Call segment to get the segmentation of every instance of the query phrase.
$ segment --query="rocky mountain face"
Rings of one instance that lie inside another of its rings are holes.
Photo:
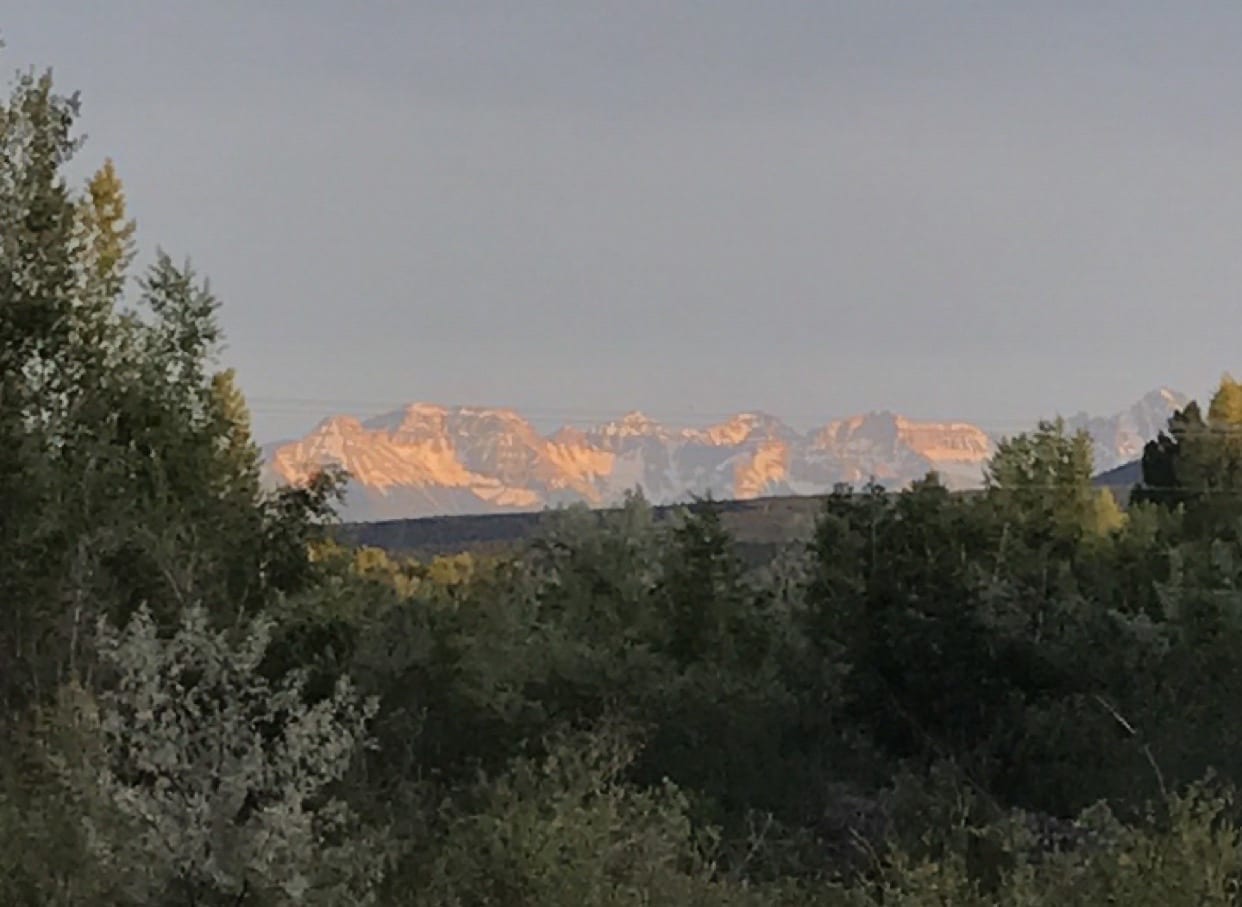
[[[1130,407],[1110,417],[1093,417],[1083,412],[1066,419],[1067,426],[1074,430],[1085,429],[1095,441],[1095,465],[1097,472],[1105,472],[1140,458],[1146,442],[1154,438],[1167,427],[1169,416],[1176,410],[1184,407],[1191,401],[1188,396],[1166,388],[1151,391]]]
[[[696,495],[743,499],[774,495],[823,493],[842,481],[858,485],[874,478],[887,487],[900,487],[934,469],[951,488],[977,487],[998,439],[970,423],[917,421],[889,412],[875,412],[835,421],[804,435],[767,413],[743,413],[706,428],[668,427],[637,412],[587,429],[565,428],[545,437],[514,410],[417,404],[365,421],[346,416],[328,418],[300,440],[265,448],[265,477],[272,483],[299,483],[327,463],[344,467],[351,475],[343,516],[354,521],[539,509],[574,502],[606,507],[637,486],[655,503],[675,503]],[[1160,389],[1114,417],[1096,418],[1081,414],[1066,420],[1072,428],[1087,428],[1096,442],[1097,467],[1104,470],[1135,457],[1186,398]]]

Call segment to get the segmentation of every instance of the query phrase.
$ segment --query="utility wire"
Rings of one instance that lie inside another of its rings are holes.
[[[305,415],[327,417],[334,415],[361,415],[368,417],[402,411],[413,404],[408,400],[355,399],[257,395],[247,398],[250,412],[261,415]],[[465,409],[514,413],[529,421],[557,420],[570,425],[591,425],[619,420],[633,410],[605,410],[601,408],[522,406],[469,403],[443,405],[446,410]],[[969,425],[983,430],[1009,428],[1034,431],[1040,421],[1054,421],[1058,416],[1037,417],[969,418],[906,417],[912,422]],[[727,411],[688,409],[643,409],[642,415],[657,421],[680,422],[699,422],[705,420],[728,420],[743,414],[757,414],[767,412],[757,408]],[[844,416],[827,417],[817,427],[884,411],[873,410]],[[1059,416],[1066,422],[1080,422],[1097,419],[1107,420],[1112,417],[1087,417],[1077,414],[1069,417]],[[1242,425],[1223,430],[1242,433]]]

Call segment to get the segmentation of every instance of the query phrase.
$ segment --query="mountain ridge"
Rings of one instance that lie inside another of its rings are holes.
[[[923,421],[889,411],[859,413],[801,433],[773,414],[751,409],[702,427],[665,424],[635,410],[599,424],[541,433],[514,408],[413,403],[367,419],[346,415],[328,416],[302,438],[263,448],[265,482],[296,485],[327,464],[342,467],[350,474],[342,516],[354,521],[529,511],[576,502],[599,508],[615,503],[637,486],[655,503],[675,503],[700,495],[737,499],[824,493],[839,483],[859,484],[874,479],[890,487],[901,487],[935,469],[951,488],[969,488],[981,485],[984,467],[1001,437],[967,421]],[[1094,441],[1098,472],[1132,460],[1188,397],[1161,387],[1120,412],[1104,417],[1079,413],[1065,419],[1067,428],[1088,430]]]

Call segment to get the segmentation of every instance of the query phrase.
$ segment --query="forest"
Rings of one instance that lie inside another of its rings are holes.
[[[604,517],[574,507],[548,514],[537,539],[516,554],[405,559],[338,541],[333,514],[343,477],[327,471],[303,488],[264,489],[242,394],[219,360],[223,339],[208,282],[163,252],[141,270],[120,176],[106,160],[81,184],[69,175],[80,146],[77,99],[58,93],[49,75],[25,73],[0,105],[0,603],[0,903],[18,905],[693,905],[901,907],[924,905],[1222,905],[1242,903],[1237,783],[1242,764],[1242,486],[1242,385],[1226,377],[1210,401],[1181,410],[1143,455],[1143,480],[1124,507],[1092,484],[1091,441],[1049,421],[1000,445],[980,494],[953,495],[933,475],[905,490],[841,487],[823,503],[812,538],[758,565],[743,560],[711,500],[659,521],[639,493]]]

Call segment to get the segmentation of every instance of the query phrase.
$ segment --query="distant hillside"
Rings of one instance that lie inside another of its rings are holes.
[[[1130,407],[1106,418],[1093,417],[1085,413],[1079,413],[1066,419],[1066,424],[1071,430],[1086,430],[1094,442],[1095,466],[1098,473],[1105,474],[1138,460],[1147,441],[1152,440],[1166,427],[1173,412],[1186,406],[1191,401],[1188,396],[1165,388],[1150,392]]]
[[[534,536],[549,515],[545,512],[442,517],[346,524],[339,529],[342,540],[350,543],[382,548],[391,553],[423,559],[463,552],[493,554],[513,550]],[[805,496],[717,502],[724,524],[737,541],[740,555],[750,563],[763,563],[785,544],[809,538],[823,503],[823,496]],[[654,507],[656,520],[666,519],[679,508],[672,506]]]
[[[1098,487],[1109,489],[1122,505],[1128,503],[1132,489],[1142,481],[1142,466],[1141,459],[1137,459],[1118,466],[1096,476],[1092,483]]]
[[[344,467],[350,474],[343,516],[356,522],[435,516],[534,512],[570,503],[609,507],[637,486],[655,503],[669,504],[708,494],[719,499],[747,500],[824,494],[838,483],[862,484],[871,478],[897,489],[935,469],[952,489],[978,488],[998,439],[971,423],[918,421],[890,412],[873,412],[835,421],[803,434],[773,416],[757,412],[742,413],[705,428],[668,426],[636,412],[583,430],[568,427],[544,436],[514,410],[417,404],[365,421],[346,416],[328,417],[303,439],[269,446],[264,452],[266,481],[297,484],[328,463]],[[1094,438],[1097,467],[1106,470],[1135,457],[1186,398],[1163,388],[1109,418],[1077,414],[1065,420],[1071,429],[1085,428]]]
[[[1103,487],[1123,487],[1130,488],[1142,481],[1142,459],[1137,459],[1123,464],[1096,476],[1093,481],[1095,485]]]
[[[548,517],[549,511],[516,513],[433,517],[344,524],[339,531],[342,541],[385,549],[388,553],[425,559],[464,552],[484,554],[511,552],[535,536]],[[723,523],[737,541],[739,553],[750,564],[764,563],[786,544],[809,539],[826,496],[816,495],[718,501]],[[1100,474],[1093,481],[1097,486],[1111,488],[1123,504],[1128,500],[1130,488],[1142,477],[1137,460]],[[656,520],[662,520],[679,511],[676,505],[654,507]]]

